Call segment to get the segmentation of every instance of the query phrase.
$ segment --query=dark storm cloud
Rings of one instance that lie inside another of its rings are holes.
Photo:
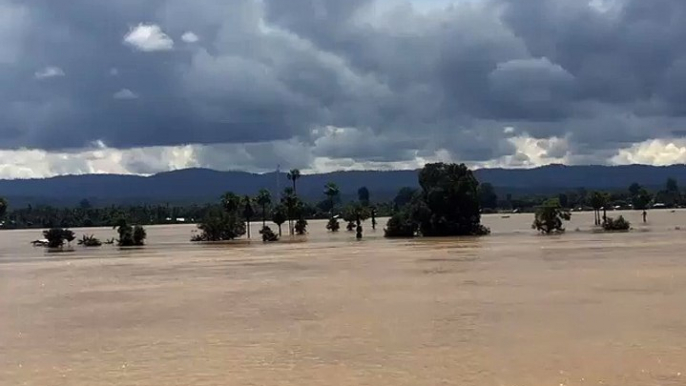
[[[575,153],[590,161],[603,162],[613,151],[650,138],[670,137],[683,131],[686,111],[686,48],[686,3],[682,0],[592,0],[485,0],[478,2],[459,2],[438,11],[418,11],[421,0],[410,2],[383,0],[229,0],[125,0],[105,1],[0,0],[0,132],[4,148],[32,147],[46,149],[81,148],[98,140],[117,148],[195,143],[267,143],[294,139],[312,148],[312,155],[372,161],[399,161],[445,149],[462,161],[484,161],[517,152],[503,128],[510,126],[539,138],[567,138],[567,147],[554,149],[553,154]],[[156,26],[174,42],[172,47],[144,50],[124,41],[125,35],[141,24]],[[189,30],[199,37],[198,42],[186,42],[180,37]],[[253,150],[270,151],[270,146],[251,145]],[[240,160],[261,162],[251,155]],[[343,129],[332,136],[332,127]]]

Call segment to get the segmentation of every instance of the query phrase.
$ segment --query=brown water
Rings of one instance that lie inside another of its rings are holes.
[[[595,234],[589,230],[592,214],[576,214],[565,236],[541,237],[529,229],[532,215],[484,216],[494,235],[482,239],[385,241],[380,230],[358,243],[350,233],[326,234],[323,222],[312,222],[308,240],[266,245],[258,242],[208,246],[188,244],[193,226],[149,227],[149,247],[122,252],[113,246],[52,255],[27,243],[41,234],[35,231],[0,232],[0,385],[147,385],[151,386],[200,385],[686,385],[686,230],[686,212],[650,212],[650,223],[629,234]],[[114,236],[112,229],[90,231],[104,238]],[[627,213],[630,220],[638,225],[641,213]]]

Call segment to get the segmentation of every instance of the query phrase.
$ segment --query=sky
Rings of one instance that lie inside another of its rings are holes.
[[[193,0],[0,0],[0,178],[27,178],[90,173],[148,174],[191,167],[260,172],[298,167],[307,173],[363,169],[412,169],[431,161],[462,162],[474,167],[522,168],[550,164],[669,164],[686,162],[686,0]]]

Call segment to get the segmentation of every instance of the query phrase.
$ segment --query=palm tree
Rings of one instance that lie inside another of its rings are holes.
[[[266,227],[267,208],[271,205],[272,201],[271,193],[265,189],[261,189],[258,193],[256,200],[257,204],[262,208],[263,228]]]
[[[279,231],[279,237],[283,236],[282,235],[282,226],[285,221],[286,221],[287,217],[286,210],[282,204],[280,204],[275,207],[273,212],[272,215],[272,219],[275,224],[277,224]]]
[[[299,169],[291,169],[287,175],[288,180],[292,181],[292,184],[293,192],[296,196],[297,194],[296,181],[301,178],[301,173]]]
[[[330,202],[330,206],[331,210],[330,217],[333,218],[334,216],[334,210],[335,200],[338,196],[340,194],[340,190],[336,184],[332,182],[328,182],[325,186],[324,194],[327,196]]]
[[[607,193],[599,192],[596,191],[591,194],[590,201],[590,206],[594,209],[594,213],[595,225],[601,225],[605,220],[607,218],[606,213],[606,207],[609,201],[609,197]],[[600,209],[603,209],[604,214],[601,221]]]
[[[250,229],[250,225],[251,219],[254,215],[254,210],[252,206],[252,198],[246,195],[243,200],[244,206],[243,211],[243,215],[246,220],[247,224],[247,236],[249,240],[251,238]]]
[[[289,225],[289,231],[290,235],[294,235],[294,230],[293,223],[295,212],[298,202],[298,200],[293,189],[289,187],[285,189],[282,199],[282,203],[284,204],[287,209],[287,214]]]

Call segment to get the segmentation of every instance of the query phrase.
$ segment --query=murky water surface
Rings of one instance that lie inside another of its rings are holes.
[[[123,251],[112,246],[52,255],[28,242],[41,236],[39,231],[0,231],[0,385],[144,385],[148,386],[261,385],[686,385],[686,212],[650,212],[649,225],[639,225],[640,213],[625,213],[638,229],[628,234],[599,234],[591,232],[592,214],[576,214],[564,237],[539,237],[529,227],[532,215],[486,216],[483,221],[493,229],[493,235],[482,239],[396,241],[383,240],[381,229],[357,243],[351,233],[326,234],[323,222],[312,222],[308,239],[270,245],[243,242],[227,245],[201,246],[188,243],[193,226],[149,227],[149,247]],[[111,229],[85,231],[105,238],[115,236]]]

